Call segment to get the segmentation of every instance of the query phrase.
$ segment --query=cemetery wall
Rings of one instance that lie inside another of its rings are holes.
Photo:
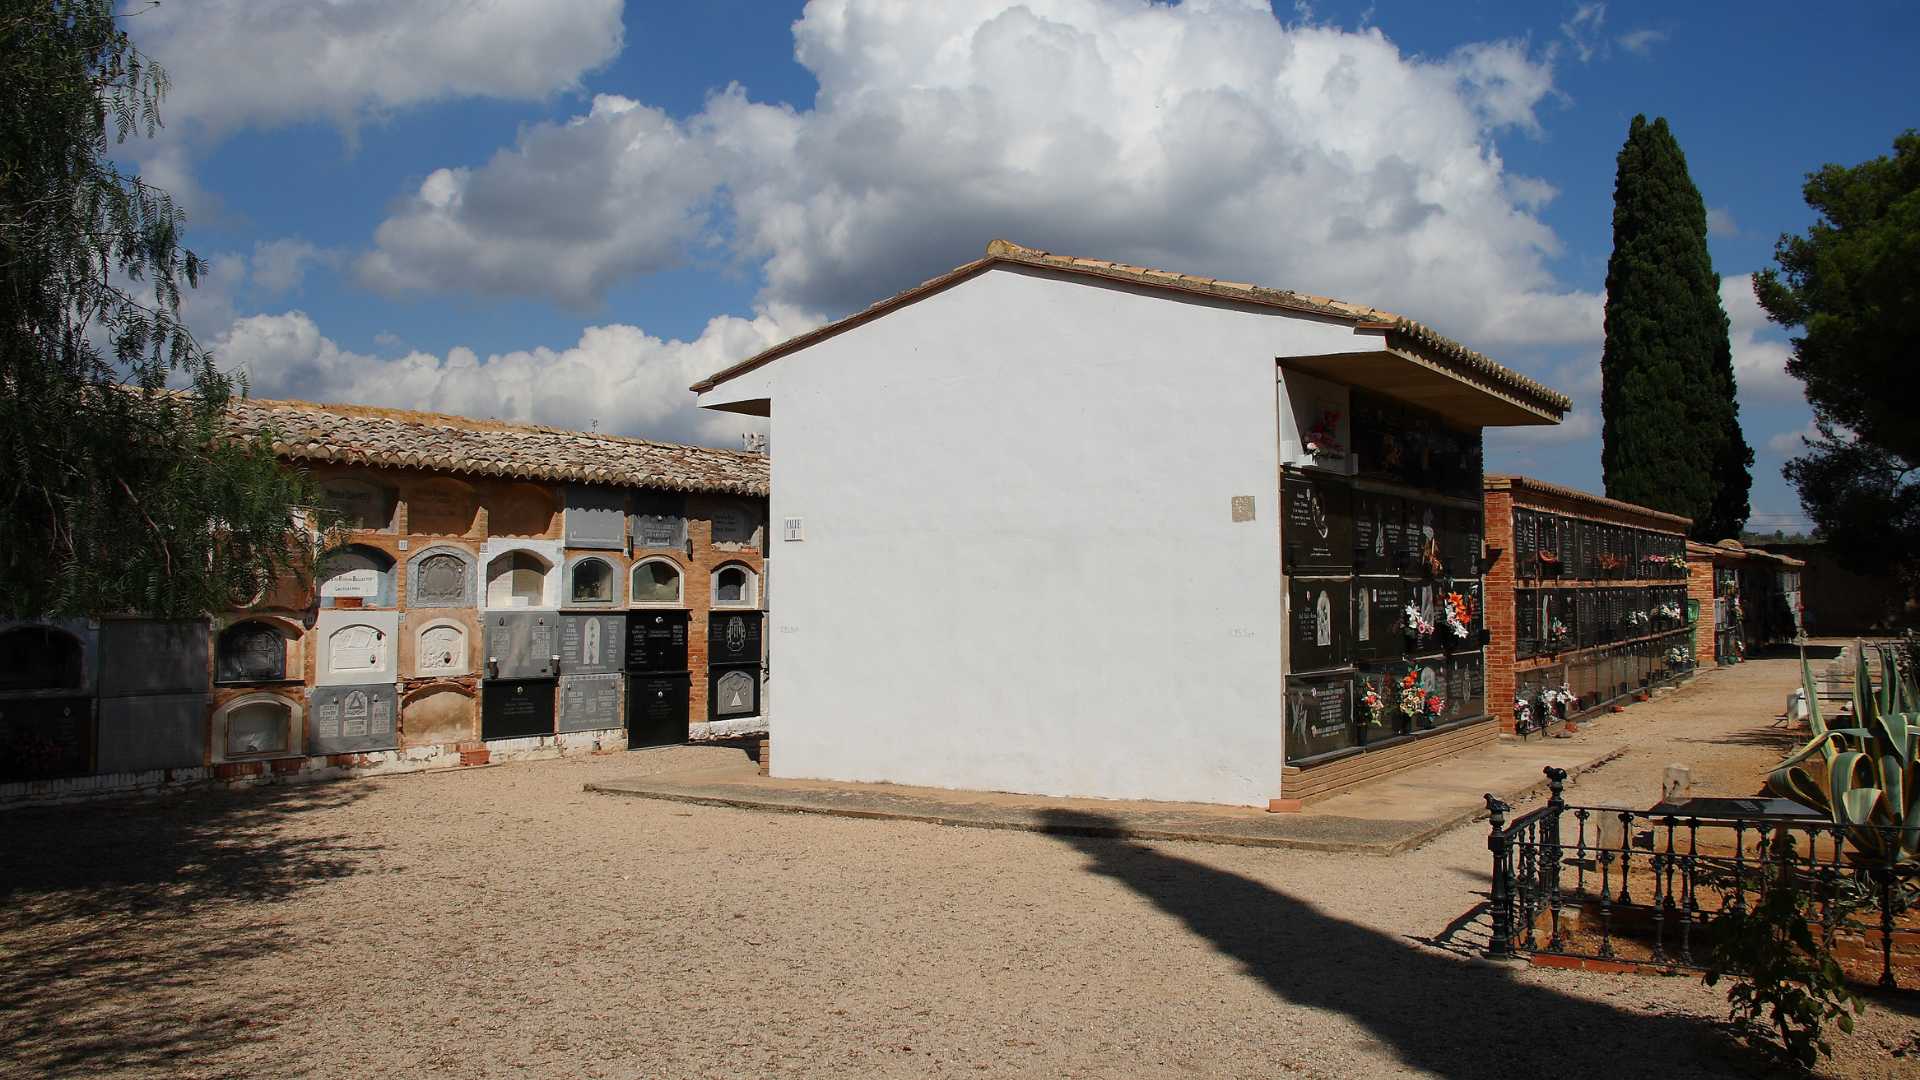
[[[1695,663],[1689,597],[1691,579],[1685,518],[1524,477],[1489,475],[1483,495],[1490,566],[1487,574],[1488,700],[1506,734],[1552,731],[1572,718],[1691,671]],[[1573,700],[1555,702],[1561,690]]]
[[[758,495],[451,475],[432,469],[313,463],[313,476],[347,519],[347,532],[310,581],[284,576],[246,606],[203,620],[170,622],[130,619],[0,625],[0,804],[195,785],[411,771],[765,732],[764,643],[766,499]]]

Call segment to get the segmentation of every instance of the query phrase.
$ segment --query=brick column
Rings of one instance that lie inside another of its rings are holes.
[[[1688,554],[1688,598],[1699,602],[1700,618],[1694,629],[1695,660],[1701,669],[1708,669],[1717,663],[1717,638],[1715,633],[1714,564],[1710,555],[1696,553],[1690,550]]]
[[[1485,543],[1488,549],[1499,549],[1500,555],[1485,571],[1483,586],[1483,619],[1490,636],[1485,651],[1485,696],[1488,711],[1497,719],[1502,732],[1512,734],[1515,727],[1512,709],[1516,685],[1515,666],[1517,626],[1515,604],[1515,567],[1513,519],[1513,497],[1510,491],[1486,491],[1483,497]]]

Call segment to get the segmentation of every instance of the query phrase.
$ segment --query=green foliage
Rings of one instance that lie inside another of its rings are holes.
[[[222,423],[227,403],[241,388],[197,346],[178,314],[182,284],[196,286],[203,264],[179,243],[183,216],[167,194],[119,170],[109,157],[111,145],[156,130],[167,78],[132,46],[111,0],[7,2],[0,18],[0,615],[130,613],[187,615],[219,609],[253,593],[276,572],[309,568],[315,541],[292,507],[316,501],[305,475],[282,470],[265,444],[227,441]]]
[[[1774,322],[1803,332],[1793,339],[1788,371],[1804,382],[1820,436],[1783,470],[1845,566],[1862,573],[1896,572],[1920,585],[1920,485],[1913,476],[1920,463],[1920,433],[1908,397],[1914,341],[1920,338],[1920,134],[1910,130],[1894,140],[1894,153],[1849,168],[1831,164],[1808,176],[1803,197],[1820,216],[1805,235],[1782,235],[1774,251],[1777,267],[1755,275],[1755,296]]]
[[[1711,954],[1704,982],[1713,987],[1722,977],[1733,976],[1728,988],[1729,1018],[1747,1044],[1808,1071],[1833,1050],[1823,1034],[1826,1022],[1833,1021],[1845,1032],[1853,1032],[1853,1017],[1864,1011],[1863,1001],[1845,985],[1844,976],[1825,939],[1815,935],[1810,914],[1815,900],[1810,882],[1795,863],[1795,841],[1789,829],[1777,829],[1769,846],[1769,857],[1762,866],[1763,884],[1752,908],[1725,908],[1708,926]]]
[[[1767,787],[1775,794],[1825,812],[1834,823],[1844,827],[1852,850],[1878,864],[1913,860],[1920,849],[1920,755],[1920,711],[1916,711],[1917,689],[1882,652],[1882,690],[1873,692],[1864,648],[1857,641],[1852,728],[1829,728],[1824,721],[1810,668],[1803,659],[1803,680],[1809,708],[1810,740],[1780,763],[1767,779]]]
[[[1748,515],[1752,456],[1739,424],[1727,318],[1719,302],[1719,281],[1708,254],[1705,204],[1688,175],[1685,159],[1665,120],[1636,116],[1618,158],[1613,222],[1614,248],[1608,266],[1605,344],[1602,359],[1603,474],[1608,496],[1693,518],[1695,538],[1711,541],[1738,535]]]

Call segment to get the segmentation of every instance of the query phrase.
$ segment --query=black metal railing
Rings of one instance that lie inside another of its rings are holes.
[[[1896,953],[1920,969],[1920,921],[1908,926],[1903,918],[1920,900],[1920,867],[1897,859],[1899,828],[1844,827],[1819,818],[1762,815],[1744,816],[1568,805],[1564,797],[1566,770],[1547,766],[1550,795],[1547,805],[1509,820],[1513,808],[1490,794],[1484,797],[1491,817],[1488,847],[1492,857],[1490,957],[1538,953],[1677,968],[1704,968],[1708,952],[1706,927],[1722,910],[1744,910],[1785,875],[1809,894],[1824,940],[1856,978],[1877,961],[1879,986],[1896,988]],[[1781,863],[1774,842],[1784,835],[1793,839],[1793,861]],[[1868,854],[1858,844],[1862,838],[1884,842],[1868,845],[1886,854]]]

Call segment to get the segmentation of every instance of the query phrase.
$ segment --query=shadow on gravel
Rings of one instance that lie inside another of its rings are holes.
[[[1297,1005],[1344,1015],[1363,1026],[1410,1066],[1448,1077],[1526,1076],[1741,1075],[1730,1059],[1718,1059],[1720,1043],[1710,1026],[1682,1018],[1626,1011],[1517,980],[1509,967],[1437,953],[1335,917],[1259,882],[1132,843],[1083,835],[1115,824],[1103,814],[1053,810],[1051,824],[1092,861],[1089,871],[1116,879],[1183,922],[1195,933],[1240,962],[1278,996]]]
[[[196,1076],[223,1077],[204,1056],[217,1046],[267,1038],[288,1002],[262,999],[239,1011],[209,992],[231,962],[274,952],[296,928],[272,917],[272,905],[320,882],[352,874],[363,848],[345,835],[289,835],[280,828],[300,815],[336,809],[362,797],[360,785],[329,784],[196,794],[165,799],[12,810],[0,814],[0,1060],[43,1077],[182,1069]],[[276,1075],[298,1075],[291,1061],[281,1058]]]

